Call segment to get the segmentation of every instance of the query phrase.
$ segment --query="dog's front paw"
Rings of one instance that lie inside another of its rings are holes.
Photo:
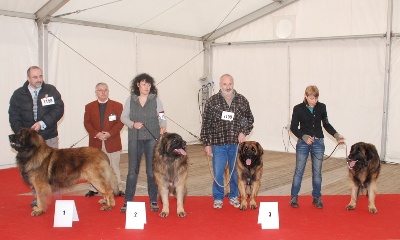
[[[256,210],[258,206],[257,205],[256,199],[255,198],[251,198],[250,203],[250,208],[254,210],[255,208]]]
[[[357,207],[354,205],[349,205],[351,204],[347,205],[345,209],[348,210],[353,210]]]
[[[186,213],[184,212],[178,212],[178,217],[186,217]]]
[[[105,199],[101,199],[97,202],[100,204],[106,204],[106,200]]]
[[[253,210],[258,208],[257,204],[253,204],[249,207],[252,209],[253,209]]]
[[[247,210],[247,202],[242,202],[240,205],[239,209],[244,211]]]
[[[108,211],[112,209],[112,206],[103,205],[100,209],[100,210],[104,211]]]
[[[163,218],[168,217],[169,213],[170,212],[164,212],[164,211],[160,213],[159,216]]]
[[[370,213],[374,214],[378,213],[378,212],[376,208],[377,207],[370,207],[369,210]]]
[[[31,212],[31,216],[38,216],[42,215],[45,211],[41,210],[36,206],[34,208],[33,206],[33,211]]]

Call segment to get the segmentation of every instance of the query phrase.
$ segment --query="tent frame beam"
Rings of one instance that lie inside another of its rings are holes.
[[[109,24],[105,24],[92,22],[87,21],[75,20],[64,18],[53,18],[49,20],[51,21],[49,22],[57,22],[71,24],[86,26],[102,28],[114,30],[117,30],[130,32],[139,33],[169,37],[185,39],[190,40],[202,41],[202,38],[198,37],[191,36],[178,34],[164,32],[158,31],[148,30],[136,28],[126,27],[113,25]]]
[[[36,15],[34,14],[33,14],[18,12],[4,10],[0,10],[0,15],[11,17],[25,18],[28,19],[36,19]]]
[[[259,19],[274,12],[295,2],[300,1],[298,0],[282,0],[280,1],[276,1],[245,16],[210,33],[209,33],[202,37],[205,41],[209,41],[213,42],[216,39],[233,31],[241,27]]]
[[[337,36],[325,37],[304,38],[284,39],[267,40],[251,41],[229,42],[224,42],[212,43],[211,45],[212,47],[216,46],[231,45],[237,45],[258,44],[276,43],[293,42],[304,42],[315,41],[336,40],[354,39],[369,38],[385,38],[386,34],[382,33],[384,34],[378,34],[356,35]]]
[[[70,0],[50,0],[38,10],[35,14],[36,18],[36,22],[38,29],[38,58],[39,65],[42,69],[42,72],[44,79],[48,79],[48,38],[47,25],[52,14],[56,12],[66,4]]]

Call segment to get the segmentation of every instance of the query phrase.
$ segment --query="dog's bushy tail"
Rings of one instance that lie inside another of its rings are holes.
[[[111,186],[113,190],[114,194],[114,195],[118,195],[119,193],[119,188],[118,184],[117,177],[114,172],[112,179],[111,177]]]
[[[112,170],[110,174],[111,175],[110,178],[110,184],[114,194],[116,197],[119,193],[119,186],[115,172],[111,169]]]
[[[105,154],[103,154],[104,159],[102,159],[107,161],[102,161],[101,163],[103,166],[104,172],[104,176],[108,181],[108,183],[112,191],[115,196],[119,195],[119,184],[115,172],[111,166],[110,163],[110,161],[107,155]]]

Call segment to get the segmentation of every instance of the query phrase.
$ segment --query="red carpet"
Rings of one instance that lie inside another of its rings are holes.
[[[24,185],[16,169],[0,170],[1,185],[0,212],[1,239],[129,239],[135,238],[142,239],[205,239],[209,240],[218,239],[361,239],[400,239],[400,224],[398,220],[400,216],[400,194],[381,194],[377,196],[376,204],[379,212],[375,215],[368,212],[367,205],[367,200],[365,196],[360,199],[356,210],[348,211],[344,209],[349,201],[350,196],[323,196],[325,209],[317,209],[311,205],[311,196],[301,196],[299,200],[300,208],[292,209],[288,204],[290,197],[263,196],[258,198],[259,202],[279,202],[280,229],[274,230],[262,230],[261,225],[257,224],[258,216],[258,210],[241,211],[232,207],[225,198],[223,209],[217,210],[212,208],[212,197],[200,197],[188,196],[185,203],[186,218],[178,218],[176,214],[176,202],[174,198],[170,197],[170,216],[166,218],[159,218],[158,213],[147,211],[147,223],[142,230],[125,230],[125,214],[118,212],[123,202],[123,197],[116,198],[117,206],[112,211],[104,212],[99,210],[98,197],[87,198],[78,196],[56,196],[55,199],[75,200],[79,221],[73,223],[73,228],[53,228],[54,208],[54,202],[43,216],[35,217],[30,216],[31,209],[29,204],[33,196],[21,196],[17,194],[29,192],[29,188]],[[135,201],[145,201],[147,208],[148,197],[137,197]]]

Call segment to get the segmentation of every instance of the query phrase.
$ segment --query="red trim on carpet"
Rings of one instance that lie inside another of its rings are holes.
[[[258,210],[241,211],[232,207],[225,198],[223,209],[215,210],[212,206],[212,197],[206,196],[199,197],[191,196],[187,197],[185,202],[186,218],[178,218],[176,214],[176,200],[170,196],[170,216],[166,218],[160,218],[157,212],[147,211],[147,222],[144,226],[144,230],[125,230],[125,214],[118,212],[123,203],[123,197],[116,197],[117,206],[112,210],[104,212],[99,210],[100,206],[97,202],[99,197],[86,198],[82,196],[55,196],[55,199],[74,200],[78,211],[79,221],[74,223],[72,228],[53,228],[54,208],[54,200],[48,211],[44,215],[37,217],[30,217],[31,208],[29,204],[33,197],[18,195],[30,189],[24,185],[17,170],[1,170],[0,174],[2,191],[0,201],[0,224],[2,228],[0,235],[2,239],[124,239],[132,238],[147,239],[237,239],[241,238],[248,239],[394,239],[400,239],[399,206],[400,194],[377,194],[376,205],[378,209],[378,214],[369,214],[367,207],[367,200],[364,195],[360,199],[357,208],[352,211],[344,210],[350,199],[350,196],[323,196],[325,209],[317,209],[311,205],[311,196],[299,196],[299,209],[294,209],[289,206],[290,196],[260,196],[257,201],[270,202],[279,202],[280,229],[274,230],[262,230],[261,225],[257,223],[258,217]],[[140,196],[134,200],[145,202],[148,210],[148,197]]]

